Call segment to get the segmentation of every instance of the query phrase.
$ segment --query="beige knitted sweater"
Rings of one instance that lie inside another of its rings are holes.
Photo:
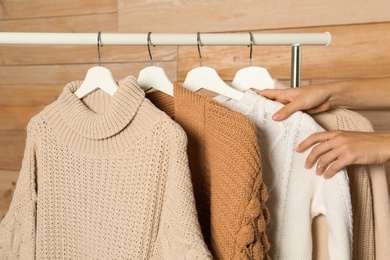
[[[113,98],[100,90],[88,95],[82,102],[73,94],[82,82],[73,82],[66,85],[60,97],[32,119],[28,126],[28,134],[22,168],[10,208],[0,226],[0,259],[207,259],[211,258],[202,236],[197,217],[186,152],[187,138],[182,128],[147,100],[133,77],[128,77],[119,83],[119,87]]]
[[[264,204],[269,195],[262,180],[262,170],[260,156],[255,127],[250,120],[243,115],[233,111],[213,100],[200,95],[175,84],[174,89],[174,98],[160,92],[147,93],[147,97],[159,108],[165,111],[181,125],[187,134],[188,138],[188,154],[199,220],[205,240],[216,259],[268,259],[269,242],[265,233],[265,228],[269,221],[269,213]]]
[[[350,181],[350,186],[353,214],[354,227],[353,230],[353,259],[375,259],[375,247],[373,207],[372,195],[367,165],[351,165],[347,167],[347,171]],[[368,120],[356,113],[342,108],[338,108],[333,110],[321,113],[313,116],[316,121],[327,130],[367,131],[372,131],[372,127]]]

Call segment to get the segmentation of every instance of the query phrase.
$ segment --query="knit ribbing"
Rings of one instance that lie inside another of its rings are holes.
[[[174,118],[184,129],[188,137],[188,154],[198,215],[204,237],[211,251],[217,259],[267,259],[269,246],[268,240],[265,234],[265,228],[269,220],[269,214],[264,205],[268,195],[264,184],[262,183],[260,157],[254,126],[249,120],[239,113],[234,112],[211,99],[201,96],[175,84],[174,89],[174,103],[170,101],[168,96],[160,92],[147,93],[147,97],[160,108],[169,112],[175,111]],[[175,108],[169,108],[169,104],[174,104]]]
[[[107,105],[106,98],[107,94],[102,91],[97,91],[89,95],[89,98],[85,98],[84,102],[90,100],[95,102],[88,106],[96,107],[97,110],[105,108],[105,111],[101,114],[91,111],[81,100],[77,99],[73,93],[77,90],[82,81],[68,83],[59,98],[60,110],[60,115],[65,123],[75,132],[84,137],[92,139],[101,139],[110,137],[116,134],[126,127],[137,112],[139,106],[144,98],[144,93],[137,90],[134,86],[137,83],[133,77],[128,78],[119,82],[120,86],[111,101],[109,107],[104,106]]]
[[[144,98],[144,91],[138,91],[137,83],[133,77],[129,77],[119,82],[120,87],[113,97],[112,97],[100,90],[93,92],[82,101],[73,94],[81,84],[81,81],[72,82],[66,85],[57,102],[46,107],[42,116],[54,128],[56,136],[63,142],[72,149],[78,152],[90,154],[104,154],[117,153],[126,149],[128,143],[134,143],[142,133],[156,120],[156,116],[149,108],[148,101],[143,102]],[[101,111],[97,113],[92,110]]]
[[[29,124],[25,156],[15,192],[9,211],[0,225],[0,259],[107,259],[210,259],[211,256],[204,242],[197,217],[186,151],[187,138],[181,127],[148,101],[132,76],[119,83],[119,87],[113,98],[99,90],[83,100],[87,105],[82,102],[72,93],[81,84],[77,82],[68,84],[58,99],[32,118]],[[102,127],[95,132],[87,130],[90,127]]]
[[[257,128],[259,145],[261,149],[263,170],[263,179],[267,186],[269,194],[267,205],[270,211],[271,219],[268,233],[271,243],[270,256],[275,259],[311,259],[312,255],[311,230],[311,221],[317,214],[324,214],[328,216],[329,236],[329,250],[331,259],[350,259],[352,242],[352,221],[351,202],[349,192],[348,179],[344,170],[339,172],[331,180],[326,180],[315,174],[315,169],[304,169],[304,163],[309,151],[302,153],[294,153],[294,148],[309,135],[323,130],[311,117],[298,111],[282,122],[274,122],[271,115],[281,108],[282,104],[269,100],[257,95],[251,91],[247,91],[240,101],[232,100],[225,102],[226,106],[244,114],[254,122]]]

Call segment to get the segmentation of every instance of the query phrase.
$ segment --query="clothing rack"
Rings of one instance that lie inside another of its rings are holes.
[[[162,46],[196,46],[199,44],[198,35],[202,46],[233,46],[248,45],[251,43],[249,33],[215,33],[161,34],[150,34],[150,42],[148,42],[148,33],[141,34],[137,33],[101,33],[101,42],[105,45],[146,45],[150,44]],[[330,44],[331,40],[331,35],[328,31],[324,33],[256,33],[252,34],[253,40],[251,45],[274,46],[292,46],[291,67],[291,87],[298,87],[300,84],[300,75],[302,46],[308,45],[315,46],[326,46]],[[0,32],[0,44],[32,44],[55,45],[92,45],[97,44],[97,33],[47,33],[25,32]]]

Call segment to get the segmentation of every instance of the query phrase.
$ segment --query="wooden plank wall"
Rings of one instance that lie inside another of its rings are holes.
[[[390,23],[390,2],[386,0],[364,1],[340,1],[336,0],[307,2],[302,0],[282,1],[258,0],[223,1],[200,1],[178,0],[154,1],[126,0],[107,1],[101,0],[37,1],[24,1],[2,0],[0,4],[0,31],[43,32],[101,32],[104,44],[104,32],[155,33],[260,32],[323,32],[328,31],[332,33],[332,44],[327,47],[304,47],[303,52],[302,83],[306,84],[348,79],[390,76],[390,54],[388,50]],[[8,209],[20,168],[26,136],[25,128],[30,118],[54,100],[67,82],[84,78],[87,69],[97,64],[97,53],[96,46],[32,46],[2,45],[0,49],[0,220]],[[131,74],[136,76],[142,68],[149,65],[149,58],[146,46],[133,47],[129,46],[105,46],[101,48],[102,64],[112,70],[115,77],[119,79]],[[200,64],[196,47],[167,47],[157,46],[152,49],[154,64],[163,67],[171,80],[183,81],[187,72]],[[248,47],[205,46],[201,48],[204,65],[214,67],[225,81],[231,81],[237,70],[248,65],[249,51]],[[253,64],[267,68],[272,76],[288,83],[290,75],[290,47],[255,46],[253,50]],[[360,111],[371,120],[378,131],[390,131],[390,110]]]

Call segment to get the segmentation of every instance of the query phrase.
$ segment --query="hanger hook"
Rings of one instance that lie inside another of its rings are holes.
[[[200,36],[200,32],[197,32],[197,45],[198,51],[200,62],[200,66],[202,66],[202,58],[200,48],[200,46],[203,46],[201,42]]]
[[[104,47],[103,46],[101,39],[101,33],[99,30],[97,40],[98,57],[98,64],[100,67],[101,63],[100,52],[100,47]]]
[[[151,42],[151,32],[148,32],[147,39],[147,43],[149,56],[150,58],[150,65],[153,66],[153,60],[150,48],[150,45],[152,45]],[[155,45],[152,46],[155,47]]]
[[[250,47],[250,66],[252,66],[252,49],[254,42],[253,36],[251,32],[249,32],[250,36],[250,45],[247,47]]]

